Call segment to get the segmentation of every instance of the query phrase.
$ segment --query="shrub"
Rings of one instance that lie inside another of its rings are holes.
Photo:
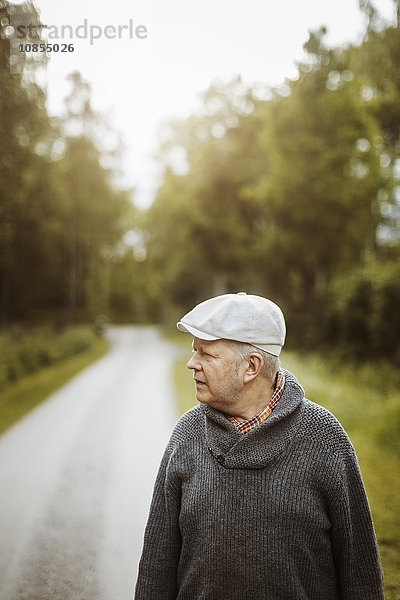
[[[48,328],[44,328],[30,332],[12,332],[6,331],[0,332],[0,389],[8,383],[44,367],[89,349],[94,344],[96,337],[91,327],[84,325],[69,327],[62,332],[57,333]]]
[[[330,286],[323,302],[324,325],[319,332],[319,341],[339,346],[345,354],[357,359],[388,359],[400,365],[400,265],[398,261],[383,263],[376,261],[351,273],[349,276],[336,279]]]

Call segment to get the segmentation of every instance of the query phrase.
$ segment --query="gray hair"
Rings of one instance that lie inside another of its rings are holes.
[[[280,361],[279,357],[273,355],[252,345],[247,343],[224,339],[224,341],[229,348],[233,351],[237,361],[237,366],[250,355],[256,353],[260,354],[263,360],[263,366],[261,372],[262,375],[273,382],[280,367]]]

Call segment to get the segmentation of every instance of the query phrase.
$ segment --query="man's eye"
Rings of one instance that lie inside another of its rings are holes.
[[[200,355],[201,356],[208,357],[212,357],[212,355],[200,349],[193,349],[192,347],[192,354],[196,354],[196,353]]]

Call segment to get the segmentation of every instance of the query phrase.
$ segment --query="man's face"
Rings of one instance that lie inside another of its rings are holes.
[[[193,370],[193,375],[196,386],[196,397],[199,402],[210,405],[222,411],[229,412],[229,408],[235,406],[240,398],[243,387],[243,383],[240,370],[237,365],[234,353],[222,340],[210,341],[202,340],[198,338],[194,338],[193,343],[193,354],[187,364],[188,368]]]

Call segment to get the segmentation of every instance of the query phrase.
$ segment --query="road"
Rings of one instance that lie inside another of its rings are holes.
[[[108,333],[111,344],[110,352],[76,377],[0,437],[0,600],[132,600],[146,519],[159,460],[177,417],[174,406],[170,368],[177,352],[174,346],[160,337],[155,327],[112,327]]]

